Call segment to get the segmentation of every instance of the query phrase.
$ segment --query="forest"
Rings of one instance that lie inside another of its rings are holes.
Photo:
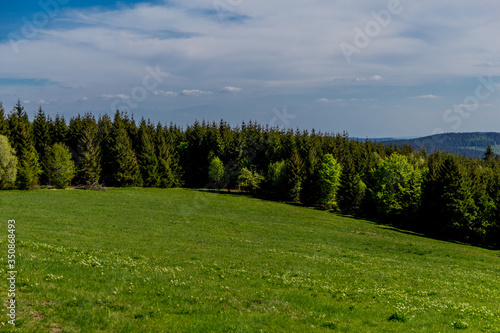
[[[404,140],[398,140],[392,139],[384,140],[384,143],[398,145],[411,145],[414,149],[419,150],[424,147],[427,152],[443,151],[458,155],[462,155],[479,158],[483,157],[487,146],[490,146],[496,154],[500,153],[500,133],[482,132],[476,132],[474,133],[450,133],[438,134],[414,139]]]
[[[84,189],[102,189],[106,187],[181,187],[231,191],[323,209],[365,218],[449,240],[461,241],[498,249],[500,232],[500,159],[490,146],[479,159],[437,151],[428,154],[425,149],[415,150],[411,145],[399,144],[388,145],[380,142],[350,139],[347,133],[329,133],[264,126],[250,121],[234,127],[222,120],[218,123],[203,121],[186,126],[154,124],[144,118],[137,122],[132,116],[117,110],[113,117],[105,114],[97,117],[91,113],[75,116],[67,121],[60,114],[51,119],[40,106],[31,121],[19,100],[10,113],[0,104],[0,188],[27,190],[49,187],[64,188],[71,186]]]

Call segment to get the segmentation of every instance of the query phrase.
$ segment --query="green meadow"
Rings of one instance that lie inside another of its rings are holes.
[[[325,211],[257,199],[241,195],[231,195],[183,189],[142,189],[131,188],[102,191],[66,190],[0,191],[1,220],[0,255],[4,269],[0,290],[3,306],[0,315],[0,330],[7,332],[351,332],[500,332],[500,252],[464,245],[435,240],[370,222],[341,216]],[[8,324],[7,240],[9,219],[16,219],[16,327]]]

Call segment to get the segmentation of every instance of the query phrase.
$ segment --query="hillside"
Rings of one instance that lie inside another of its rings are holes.
[[[500,133],[488,132],[490,133],[475,132],[477,133],[452,133],[440,134],[413,139],[405,140],[383,140],[383,144],[392,144],[400,146],[408,144],[418,151],[424,147],[428,153],[438,150],[464,156],[482,158],[488,145],[491,145],[494,150],[497,154],[500,154]]]
[[[500,326],[500,252],[429,239],[373,223],[335,215],[328,212],[241,196],[181,189],[147,189],[129,188],[103,191],[64,190],[0,191],[3,220],[15,219],[18,251],[17,273],[18,331],[95,332],[323,332],[334,330],[345,332],[451,332],[464,327],[473,332],[496,332]],[[7,237],[1,237],[0,246],[7,250]],[[7,296],[6,283],[1,283],[0,293]]]

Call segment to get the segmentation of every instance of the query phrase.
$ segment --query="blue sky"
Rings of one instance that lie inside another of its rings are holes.
[[[266,1],[262,0],[120,1],[45,0],[9,2],[0,4],[0,100],[9,112],[19,98],[31,116],[40,104],[49,115],[63,114],[66,118],[89,111],[97,114],[110,113],[117,107],[134,114],[135,119],[143,117],[164,123],[191,124],[195,119],[218,120],[222,118],[234,124],[250,120],[285,127],[337,132],[345,131],[355,137],[422,136],[443,132],[500,131],[500,45],[496,37],[500,28],[500,4],[495,0],[476,2],[457,0],[416,1],[408,0],[309,1],[285,0]]]

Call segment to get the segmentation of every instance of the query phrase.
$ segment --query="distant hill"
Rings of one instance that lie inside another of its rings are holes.
[[[391,144],[399,146],[406,145],[411,145],[414,149],[419,150],[424,147],[428,153],[430,153],[438,150],[460,155],[479,158],[483,157],[486,149],[488,145],[491,145],[496,154],[500,154],[500,133],[490,132],[485,133],[481,132],[476,132],[474,133],[450,133],[440,134],[412,139],[403,140],[399,139],[391,140],[381,140],[377,139],[376,141],[381,141],[386,145],[391,145]]]

